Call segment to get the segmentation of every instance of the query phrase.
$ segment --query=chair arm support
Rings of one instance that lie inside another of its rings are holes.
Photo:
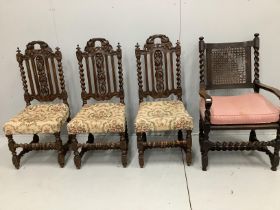
[[[254,87],[255,86],[258,88],[263,89],[272,93],[278,97],[280,100],[280,90],[276,88],[260,83],[254,83]]]
[[[199,95],[205,100],[206,109],[208,104],[209,108],[211,107],[212,103],[212,97],[206,93],[206,91],[202,89],[202,90],[199,91]]]
[[[206,125],[210,126],[208,125],[210,125],[210,120],[211,116],[210,109],[212,105],[212,97],[206,93],[207,92],[203,89],[202,88],[199,92],[199,94],[205,101],[205,121]]]

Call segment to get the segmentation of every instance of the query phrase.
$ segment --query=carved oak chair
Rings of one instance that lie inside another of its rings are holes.
[[[88,41],[84,50],[82,52],[78,44],[76,54],[79,66],[81,87],[82,90],[81,95],[83,103],[82,109],[78,113],[74,119],[67,125],[68,131],[72,140],[72,148],[74,152],[74,162],[78,170],[81,166],[81,160],[86,151],[93,150],[98,150],[119,149],[122,153],[121,158],[123,167],[127,166],[128,137],[125,113],[124,93],[123,86],[122,53],[120,43],[115,51],[105,38],[95,38]],[[101,133],[105,134],[112,133],[112,134],[116,133],[120,135],[120,141],[116,142],[102,143],[94,142],[94,134],[101,134]],[[78,143],[76,136],[78,134],[88,134],[88,141],[85,143]],[[87,101],[93,98],[96,102],[101,101],[101,102],[88,105]],[[112,102],[113,99],[117,99],[121,102],[117,103]],[[86,68],[86,75],[84,72],[84,64]]]
[[[182,99],[181,76],[181,69],[180,62],[181,48],[179,42],[177,42],[174,48],[166,35],[153,35],[147,39],[143,49],[141,51],[139,44],[137,43],[135,51],[137,62],[137,71],[139,91],[139,108],[135,123],[135,125],[137,136],[137,144],[139,155],[139,162],[141,169],[144,165],[144,153],[145,149],[175,147],[180,147],[185,151],[187,164],[190,165],[192,160],[191,148],[192,144],[192,139],[191,134],[193,126],[193,121],[185,109]],[[178,132],[178,140],[170,141],[147,141],[147,132],[159,132],[170,131],[174,130]],[[147,101],[150,97],[156,100],[153,101]],[[183,132],[186,132],[186,138],[183,137]],[[172,96],[174,100],[169,100]],[[156,43],[158,39],[160,43]]]
[[[55,52],[43,41],[34,41],[27,44],[24,55],[18,48],[16,57],[19,65],[24,91],[24,97],[26,104],[26,108],[21,112],[6,123],[4,125],[3,129],[5,134],[8,139],[8,144],[9,148],[12,153],[12,161],[15,167],[18,169],[20,165],[20,160],[23,155],[33,150],[58,150],[58,161],[60,166],[64,168],[64,158],[68,148],[69,141],[64,146],[63,144],[60,135],[61,128],[66,121],[71,119],[70,118],[69,106],[67,100],[67,93],[65,89],[65,85],[62,64],[62,55],[58,47]],[[33,134],[33,139],[29,144],[25,143],[16,143],[12,137],[16,134]],[[39,138],[38,134],[54,134],[55,138],[55,142],[39,143]],[[62,100],[63,103],[40,103],[31,105],[31,101],[36,100],[40,102],[52,102],[57,99]],[[23,149],[18,155],[16,150],[19,148]]]
[[[275,88],[262,84],[259,79],[259,34],[255,34],[252,41],[232,43],[205,43],[203,37],[199,38],[200,86],[201,105],[200,106],[200,130],[199,137],[202,159],[202,170],[206,170],[208,165],[208,151],[218,151],[255,150],[264,152],[269,156],[273,171],[277,170],[279,164],[280,132],[279,109],[259,93],[260,89],[268,91],[275,95],[280,99],[280,91]],[[209,140],[209,134],[211,130],[250,130],[249,142],[214,142]],[[242,95],[232,96],[210,96],[206,90],[221,89],[231,89],[233,88],[246,88],[253,89],[254,93],[247,93]],[[276,138],[270,141],[259,141],[256,136],[255,129],[276,129],[277,133]],[[252,69],[251,52],[253,47],[254,53],[254,79],[252,83]],[[274,152],[271,152],[268,147],[274,148]]]

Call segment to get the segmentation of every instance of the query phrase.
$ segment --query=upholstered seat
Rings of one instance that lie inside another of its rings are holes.
[[[181,101],[155,101],[151,102],[144,102],[140,103],[140,105],[135,124],[136,132],[160,131],[177,130],[182,130],[186,129],[189,130],[193,128],[193,122],[192,117],[190,117]]]
[[[93,133],[114,133],[125,132],[125,105],[121,103],[98,103],[91,105],[84,105],[72,121],[68,123],[67,127],[69,134]]]
[[[4,125],[3,130],[6,135],[19,134],[30,134],[47,133],[51,134],[55,133],[60,132],[61,127],[67,119],[69,114],[69,109],[67,105],[63,103],[57,104],[40,104],[27,106],[23,111],[6,123]]]
[[[250,93],[246,94],[237,96],[212,96],[212,105],[210,110],[211,116],[211,123],[219,125],[228,124],[258,124],[267,123],[278,122],[279,118],[279,113],[280,115],[279,109],[270,102],[263,96],[257,93]],[[200,106],[200,111],[203,118],[204,118],[205,108],[205,104],[202,98]]]

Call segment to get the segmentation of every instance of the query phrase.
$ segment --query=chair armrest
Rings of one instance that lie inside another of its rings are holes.
[[[207,106],[208,104],[208,108],[210,108],[212,104],[212,97],[206,93],[207,92],[203,89],[199,91],[199,95],[205,100],[205,105]]]
[[[254,85],[258,88],[263,89],[272,93],[278,97],[280,100],[280,90],[276,88],[260,83],[254,83]]]

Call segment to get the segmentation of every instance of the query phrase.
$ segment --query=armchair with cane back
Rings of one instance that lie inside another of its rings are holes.
[[[279,108],[273,104],[262,95],[260,94],[260,90],[269,91],[280,99],[280,91],[275,88],[269,86],[261,83],[259,77],[259,46],[260,48],[259,34],[255,34],[252,41],[229,43],[205,43],[203,37],[199,37],[199,52],[200,74],[200,90],[199,92],[201,99],[200,109],[199,138],[202,160],[202,170],[207,170],[208,162],[208,151],[220,151],[255,150],[266,153],[269,156],[271,164],[271,170],[276,171],[279,164],[280,134]],[[211,130],[250,130],[249,141],[230,142],[232,141],[215,142],[209,139],[209,134]],[[253,89],[250,93],[232,96],[210,96],[207,90],[220,89],[232,89],[235,88],[242,88]],[[270,141],[258,141],[256,134],[257,129],[276,129],[276,138]],[[274,151],[270,151],[268,147],[272,147]],[[255,52],[252,57],[251,51]],[[253,77],[252,74],[252,65],[253,67]]]

